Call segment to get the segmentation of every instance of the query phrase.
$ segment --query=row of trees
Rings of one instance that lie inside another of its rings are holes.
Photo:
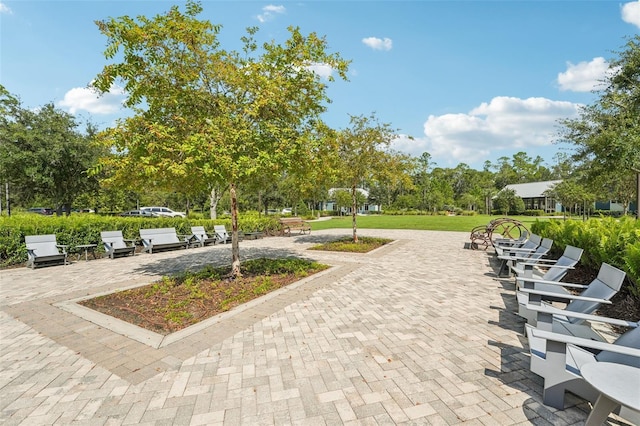
[[[387,149],[395,134],[389,125],[379,123],[375,116],[352,116],[350,129],[336,131],[323,126],[308,135],[288,168],[276,163],[263,169],[269,172],[256,173],[237,184],[241,189],[236,198],[242,210],[266,211],[273,207],[289,206],[312,210],[320,202],[334,197],[339,205],[355,210],[352,204],[361,205],[365,202],[381,205],[386,209],[415,209],[430,212],[457,207],[468,210],[488,211],[488,201],[506,184],[565,178],[560,165],[547,169],[540,157],[531,158],[521,151],[510,158],[502,157],[494,164],[487,162],[483,170],[476,170],[463,163],[452,169],[438,167],[427,152],[415,159]],[[183,209],[209,210],[213,218],[217,209],[231,211],[228,187],[220,180],[211,180],[197,170],[180,172],[195,174],[184,181],[168,176],[159,164],[145,170],[143,164],[150,159],[131,158],[129,151],[134,146],[126,145],[118,153],[104,143],[115,130],[111,129],[99,136],[91,124],[81,127],[73,116],[49,104],[35,111],[22,107],[18,99],[0,85],[1,131],[3,142],[0,146],[0,176],[10,189],[12,204],[21,208],[36,205],[53,206],[60,212],[70,212],[72,208],[91,208],[99,211],[116,212],[134,208],[139,204],[168,205]],[[169,142],[151,139],[146,149],[157,154],[158,149],[169,149]],[[344,200],[340,191],[329,196],[329,188],[349,188],[349,198]],[[362,199],[355,188],[369,188],[369,200]],[[168,162],[174,168],[182,166],[178,161]],[[202,180],[202,187],[198,189],[194,184]],[[212,163],[217,165],[219,156]]]

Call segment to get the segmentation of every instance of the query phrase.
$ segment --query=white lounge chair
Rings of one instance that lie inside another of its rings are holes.
[[[493,240],[494,249],[497,245],[502,248],[507,247],[521,247],[529,238],[529,232],[525,230],[521,234],[518,239],[506,238],[498,238]]]
[[[569,245],[567,245],[561,257],[556,260],[550,259],[528,259],[524,261],[517,262],[509,267],[516,277],[516,282],[519,277],[538,278],[549,281],[560,281],[567,273],[571,269],[579,262],[583,253],[583,249]],[[546,271],[540,270],[545,268]]]
[[[63,265],[67,265],[68,256],[67,251],[68,245],[58,245],[54,234],[47,234],[45,235],[25,236],[25,240],[28,257],[26,266],[34,269],[39,266],[45,266],[58,264],[62,263]]]
[[[603,328],[593,326],[592,322],[607,324],[611,326],[634,328],[640,326],[640,322],[634,322],[579,312],[568,311],[549,305],[541,305],[529,304],[526,308],[530,311],[535,312],[536,317],[535,328],[547,331],[583,338],[590,339],[596,341],[607,342],[608,338],[602,334]],[[555,318],[564,318],[567,320],[559,321]]]
[[[503,255],[510,251],[517,249],[523,252],[529,252],[534,251],[540,245],[542,241],[542,237],[536,234],[531,234],[528,239],[521,244],[513,245],[514,246],[506,245],[498,245],[494,247],[496,255],[499,256]]]
[[[216,237],[218,243],[222,243],[224,244],[229,243],[232,241],[232,237],[228,233],[224,225],[214,225],[214,230]]]
[[[203,247],[208,244],[214,244],[218,241],[216,237],[210,237],[205,230],[204,226],[191,226],[192,235],[191,240],[201,247]]]
[[[635,327],[621,335],[611,344],[538,329],[527,324],[526,329],[531,357],[530,366],[531,371],[544,379],[543,396],[543,404],[559,409],[564,409],[564,398],[566,390],[591,402],[595,402],[599,394],[581,375],[581,368],[588,363],[599,362],[609,362],[627,365],[640,369],[640,327]],[[640,424],[640,412],[622,406],[619,410],[619,415],[633,424]]]
[[[625,272],[606,263],[602,263],[596,278],[588,285],[543,280],[538,278],[530,278],[522,277],[517,280],[525,284],[516,292],[518,303],[518,314],[527,320],[530,324],[535,325],[537,316],[527,308],[527,304],[540,304],[554,301],[566,303],[565,311],[578,312],[592,314],[601,304],[609,304],[612,297],[619,291],[626,276]],[[573,323],[578,323],[582,320],[562,318],[556,314],[555,320]],[[583,289],[579,295],[574,295],[564,288]],[[533,283],[534,288],[525,288],[524,286]]]
[[[515,265],[517,262],[530,261],[540,259],[549,252],[553,244],[553,240],[549,238],[545,238],[541,241],[540,245],[533,250],[518,248],[513,248],[505,249],[503,255],[499,255],[498,258],[502,261],[498,272],[498,276],[502,277],[506,271],[506,276],[510,275],[511,266]]]
[[[135,240],[127,239],[126,241],[123,237],[122,231],[117,230],[117,231],[101,231],[101,237],[104,249],[109,258],[113,259],[116,257],[121,256],[134,255],[135,251]]]

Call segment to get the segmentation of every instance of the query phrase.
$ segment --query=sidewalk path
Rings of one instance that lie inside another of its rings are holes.
[[[69,265],[32,270],[25,268],[0,270],[0,423],[7,425],[85,424],[90,425],[293,425],[410,425],[503,424],[571,425],[583,423],[590,407],[582,400],[568,396],[568,409],[560,411],[541,405],[541,379],[529,372],[522,320],[516,315],[513,282],[495,279],[494,266],[486,252],[463,249],[468,233],[397,230],[361,230],[359,234],[394,238],[395,243],[369,254],[340,254],[305,250],[313,244],[350,233],[346,230],[329,230],[298,237],[276,237],[241,242],[241,257],[299,255],[337,266],[327,273],[218,320],[206,328],[158,348],[131,339],[61,308],[61,302],[151,281],[164,274],[211,263],[221,265],[230,263],[230,244],[117,259],[81,260]]]

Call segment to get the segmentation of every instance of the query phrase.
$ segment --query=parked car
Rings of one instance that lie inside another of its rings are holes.
[[[153,217],[158,216],[149,211],[137,210],[131,210],[121,213],[120,216],[127,217]]]
[[[151,207],[143,207],[139,210],[147,211],[152,213],[158,216],[173,217],[186,217],[186,213],[182,212],[177,212],[170,209],[166,207],[160,207],[155,206]]]
[[[292,208],[283,208],[281,212],[281,214],[286,215],[291,215],[292,213]]]
[[[35,208],[30,208],[26,211],[30,213],[35,213],[45,215],[51,215],[53,214],[53,210],[49,208],[46,208],[39,207]]]

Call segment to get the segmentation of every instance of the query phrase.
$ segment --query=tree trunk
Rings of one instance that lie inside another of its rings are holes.
[[[357,227],[356,217],[357,215],[357,198],[356,187],[354,184],[351,189],[352,193],[352,218],[353,238],[353,242],[358,244]]]
[[[231,213],[232,241],[232,269],[231,274],[234,278],[242,276],[240,269],[239,244],[238,233],[238,207],[235,183],[231,183],[230,186]]]
[[[215,188],[215,187],[211,189],[210,196],[210,219],[216,219],[217,217],[217,204],[219,200],[219,197]]]

